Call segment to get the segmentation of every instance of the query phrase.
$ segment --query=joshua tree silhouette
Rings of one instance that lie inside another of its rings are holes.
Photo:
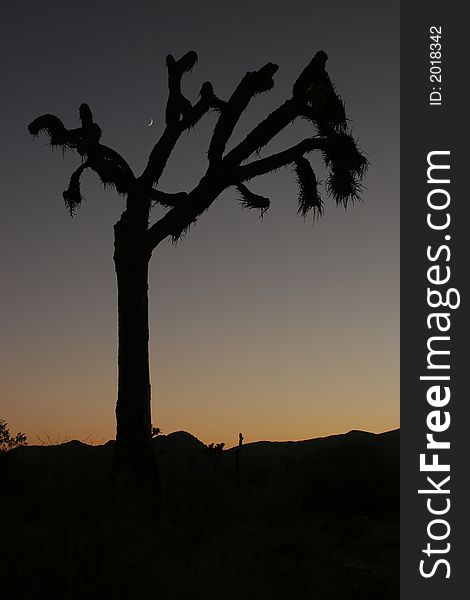
[[[310,210],[316,219],[323,214],[323,205],[316,176],[305,155],[319,149],[329,173],[325,188],[336,202],[345,206],[359,197],[362,179],[368,164],[348,130],[343,102],[336,92],[325,69],[327,54],[320,50],[295,81],[290,97],[256,126],[243,140],[227,152],[226,146],[240,117],[254,96],[272,89],[277,65],[269,62],[257,71],[247,72],[229,99],[223,102],[215,94],[211,82],[202,83],[199,100],[193,104],[182,94],[182,76],[192,69],[197,61],[197,52],[189,51],[179,61],[169,54],[166,59],[169,92],[166,110],[166,127],[151,152],[146,166],[141,175],[136,176],[126,161],[115,151],[100,143],[101,129],[94,121],[92,112],[87,104],[80,104],[79,113],[82,127],[68,130],[57,116],[46,114],[37,118],[27,127],[34,137],[44,131],[49,137],[50,145],[77,151],[83,162],[73,174],[63,197],[72,215],[81,203],[80,178],[85,169],[94,170],[105,186],[112,185],[125,199],[125,209],[115,226],[114,258],[118,292],[118,392],[116,408],[117,430],[114,463],[119,473],[130,472],[134,477],[147,479],[158,478],[152,448],[148,338],[148,266],[153,250],[167,237],[176,242],[227,187],[237,188],[243,206],[263,213],[269,208],[270,200],[254,193],[245,186],[247,180],[293,164],[299,185],[298,213],[305,217]],[[193,190],[170,194],[157,188],[169,157],[183,132],[193,127],[211,109],[220,113],[209,144],[207,170]],[[296,118],[304,118],[314,127],[311,135],[283,151],[247,161]],[[151,208],[156,203],[168,209],[162,218],[149,225]]]

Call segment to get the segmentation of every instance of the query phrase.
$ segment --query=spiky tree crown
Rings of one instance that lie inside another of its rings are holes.
[[[270,200],[249,190],[245,183],[253,178],[293,164],[299,189],[298,213],[304,217],[311,212],[316,219],[324,213],[324,203],[320,193],[320,183],[306,155],[315,150],[320,150],[327,171],[326,188],[337,204],[346,205],[360,197],[361,185],[368,164],[348,129],[344,104],[326,72],[327,54],[323,51],[318,51],[294,83],[291,97],[259,123],[244,139],[227,153],[226,148],[235,127],[251,100],[260,93],[269,91],[274,85],[273,77],[278,69],[277,65],[269,62],[257,71],[247,72],[228,100],[222,101],[215,94],[211,82],[202,83],[198,101],[192,104],[182,93],[182,77],[196,66],[197,52],[189,51],[177,61],[171,54],[166,59],[169,92],[165,116],[166,127],[153,149],[143,173],[137,178],[127,162],[115,151],[100,143],[101,129],[94,121],[90,107],[86,104],[80,105],[79,114],[82,127],[68,130],[56,116],[48,114],[40,116],[29,125],[29,132],[36,136],[42,131],[49,135],[50,145],[75,150],[84,160],[73,174],[63,197],[72,215],[82,201],[80,181],[83,171],[88,168],[96,172],[105,186],[112,185],[119,193],[128,196],[123,217],[130,214],[146,216],[144,237],[150,251],[167,236],[176,241],[183,234],[227,187],[236,186],[244,207],[259,210],[261,216],[270,208]],[[168,194],[158,189],[158,183],[169,157],[182,133],[192,128],[211,109],[219,113],[208,149],[208,169],[198,185],[190,191]],[[303,118],[313,125],[315,134],[280,152],[250,161],[251,156],[259,153],[276,135],[297,118]],[[162,218],[149,227],[148,216],[153,202],[169,209]]]

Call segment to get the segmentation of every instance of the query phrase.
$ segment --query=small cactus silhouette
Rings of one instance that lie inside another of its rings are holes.
[[[152,424],[151,426],[151,437],[153,438],[157,437],[160,433],[162,433],[161,429],[158,427],[154,427]]]
[[[242,450],[242,448],[244,437],[242,433],[239,433],[239,442],[238,446],[235,451],[236,474],[236,481],[238,486],[240,486],[240,454]]]
[[[213,465],[214,469],[217,469],[219,463],[222,456],[223,450],[226,444],[222,442],[217,444],[211,443],[204,446],[204,451]]]

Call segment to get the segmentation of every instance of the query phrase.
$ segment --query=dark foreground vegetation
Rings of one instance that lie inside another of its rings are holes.
[[[155,437],[154,445],[164,487],[160,515],[156,515],[153,498],[114,487],[110,478],[113,442],[93,447],[74,441],[56,446],[21,447],[0,455],[0,597],[5,600],[101,599],[218,600],[340,600],[385,600],[399,598],[399,430],[376,435],[354,431],[344,435],[299,442],[244,444],[243,451],[223,450],[215,459],[203,444],[186,432]]]

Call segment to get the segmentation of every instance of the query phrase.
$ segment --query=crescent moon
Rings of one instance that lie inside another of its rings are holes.
[[[147,126],[149,127],[153,125],[154,121],[152,117],[150,120],[150,121]]]

